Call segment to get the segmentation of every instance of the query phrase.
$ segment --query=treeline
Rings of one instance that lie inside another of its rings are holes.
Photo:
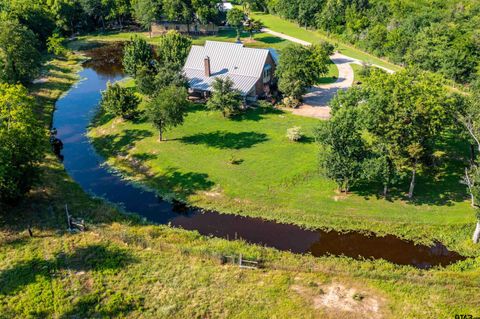
[[[182,22],[187,24],[197,20],[202,23],[219,22],[225,18],[225,14],[221,11],[217,0],[0,0],[0,10],[17,19],[35,33],[43,43],[56,30],[68,35],[78,32],[87,32],[102,28],[122,27],[126,24],[135,22],[145,25],[157,20],[164,19]]]
[[[418,66],[425,70],[438,72],[447,78],[462,83],[469,82],[480,73],[480,1],[476,0],[311,0],[244,0],[249,6],[257,8],[267,7],[268,11],[306,27],[317,28],[339,36],[340,38],[376,55],[385,57],[397,64]]]

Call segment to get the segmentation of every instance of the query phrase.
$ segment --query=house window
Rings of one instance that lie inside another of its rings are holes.
[[[263,70],[263,82],[266,83],[270,81],[271,79],[272,68],[271,65],[267,64],[266,64]]]

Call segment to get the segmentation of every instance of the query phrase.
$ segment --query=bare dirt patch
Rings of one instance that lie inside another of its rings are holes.
[[[291,289],[309,301],[312,305],[314,309],[320,309],[335,313],[342,313],[346,316],[340,317],[365,318],[384,318],[381,311],[384,300],[370,291],[347,286],[340,283],[333,283],[326,285],[320,285],[314,289],[314,288],[297,285],[292,285]]]

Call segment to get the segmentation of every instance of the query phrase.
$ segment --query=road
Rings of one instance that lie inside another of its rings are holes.
[[[345,90],[353,85],[354,79],[354,72],[350,64],[354,63],[355,64],[362,65],[362,61],[336,52],[330,58],[337,67],[339,72],[338,77],[336,82],[329,84],[314,86],[309,91],[304,97],[304,104],[299,108],[292,110],[293,114],[324,119],[328,119],[330,115],[329,101],[336,95],[339,90]],[[271,30],[267,28],[263,28],[262,31],[283,39],[296,43],[308,46],[312,44],[306,41]],[[394,73],[394,71],[379,65],[372,64],[372,66],[380,68],[389,73]]]

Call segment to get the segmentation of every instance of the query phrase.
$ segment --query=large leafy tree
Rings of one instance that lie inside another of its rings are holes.
[[[243,11],[235,7],[233,8],[227,12],[227,23],[231,26],[235,28],[237,33],[237,41],[240,41],[240,37],[243,26],[243,24],[245,20],[245,15]]]
[[[123,66],[126,73],[131,76],[136,77],[137,69],[143,66],[148,65],[152,62],[153,58],[152,48],[145,40],[137,36],[135,36],[125,45],[123,55]]]
[[[213,91],[212,95],[207,103],[207,109],[221,111],[224,117],[229,117],[238,113],[242,104],[242,98],[240,92],[234,89],[234,85],[233,81],[229,78],[222,79],[217,77],[214,81],[212,85]]]
[[[44,48],[47,39],[54,31],[56,27],[55,23],[54,16],[45,4],[43,0],[12,0],[10,3],[9,12],[14,18],[18,19],[21,24],[25,26],[37,36],[38,40],[37,45],[42,48]]]
[[[220,22],[220,12],[217,0],[192,0],[192,4],[196,17],[199,21],[199,22],[204,24]]]
[[[140,101],[131,88],[127,88],[123,87],[117,83],[113,84],[108,83],[107,88],[102,94],[101,107],[108,113],[112,114],[116,116],[120,116],[124,119],[130,119],[134,117]]]
[[[106,26],[106,20],[110,10],[109,6],[111,2],[105,2],[101,0],[78,0],[82,8],[86,15],[92,19],[96,24],[100,23],[101,26],[104,30]]]
[[[461,103],[459,103],[460,107],[456,111],[457,120],[464,126],[466,134],[469,138],[471,142],[471,155],[470,166],[465,169],[464,181],[468,188],[471,199],[471,204],[475,212],[477,219],[477,225],[472,238],[474,243],[478,243],[480,238],[480,163],[478,159],[478,155],[480,152],[480,79],[477,79],[472,85],[469,94],[466,96],[459,96]],[[475,154],[475,147],[477,150],[477,154]]]
[[[365,143],[362,137],[362,131],[361,112],[359,104],[361,97],[361,93],[358,89],[353,89],[347,93],[340,93],[334,102],[342,107],[332,108],[332,118],[328,121],[324,122],[315,130],[316,140],[323,146],[320,156],[321,167],[324,174],[336,182],[340,191],[348,192],[348,190],[362,179],[362,172],[363,164],[368,156],[368,151]]]
[[[329,46],[321,45],[313,45],[308,47],[297,44],[291,44],[282,50],[280,57],[280,62],[277,68],[276,74],[279,80],[279,89],[285,95],[297,99],[301,99],[301,96],[306,93],[307,89],[317,83],[322,76],[328,71],[329,51],[325,49]]]
[[[163,141],[163,134],[165,130],[182,124],[184,120],[184,115],[188,106],[187,95],[187,90],[183,87],[171,86],[165,88],[157,94],[154,98],[153,97],[147,105],[147,113],[150,120],[159,132],[159,141]]]
[[[409,69],[390,75],[383,72],[374,72],[364,86],[366,98],[366,110],[364,118],[367,130],[376,138],[378,143],[384,145],[390,159],[399,172],[407,172],[411,173],[411,179],[408,197],[412,199],[416,180],[416,175],[419,169],[423,168],[433,158],[435,141],[441,133],[446,121],[448,99],[446,91],[439,78],[425,72]]]
[[[136,22],[140,24],[144,28],[148,30],[151,38],[151,29],[152,25],[160,14],[160,9],[161,5],[159,0],[132,0],[133,16]]]
[[[246,21],[244,28],[249,34],[251,39],[253,39],[253,34],[256,32],[260,32],[263,27],[264,27],[263,23],[259,20],[254,19],[250,19]]]
[[[40,54],[36,47],[37,43],[37,39],[34,33],[14,19],[2,19],[6,16],[0,16],[0,30],[0,80],[5,82],[14,84],[19,82],[25,84],[29,83],[38,75],[41,64],[40,59]]]
[[[142,67],[137,73],[135,80],[140,93],[150,96],[155,96],[165,88],[171,85],[188,88],[188,81],[182,71],[178,69],[175,65],[167,64],[163,66],[157,64],[153,67]]]
[[[34,103],[33,99],[28,96],[28,92],[23,86],[19,85],[0,84],[0,202],[12,202],[18,200],[26,192],[30,189],[38,177],[38,169],[37,165],[42,156],[43,144],[42,145],[43,130],[36,120],[33,113],[32,108]]]
[[[192,42],[190,38],[179,33],[179,32],[172,30],[161,36],[159,40],[158,45],[156,49],[158,60],[161,65],[167,65],[172,64],[180,68],[184,64],[190,50]]]
[[[84,13],[81,6],[78,1],[74,0],[47,0],[47,5],[50,9],[52,13],[55,17],[55,23],[57,27],[65,32],[69,33],[73,33],[77,30],[78,24],[82,21]]]
[[[164,13],[168,20],[172,21],[176,21],[187,25],[187,31],[190,32],[190,26],[193,22],[195,18],[194,9],[191,0],[163,0],[163,7]]]

